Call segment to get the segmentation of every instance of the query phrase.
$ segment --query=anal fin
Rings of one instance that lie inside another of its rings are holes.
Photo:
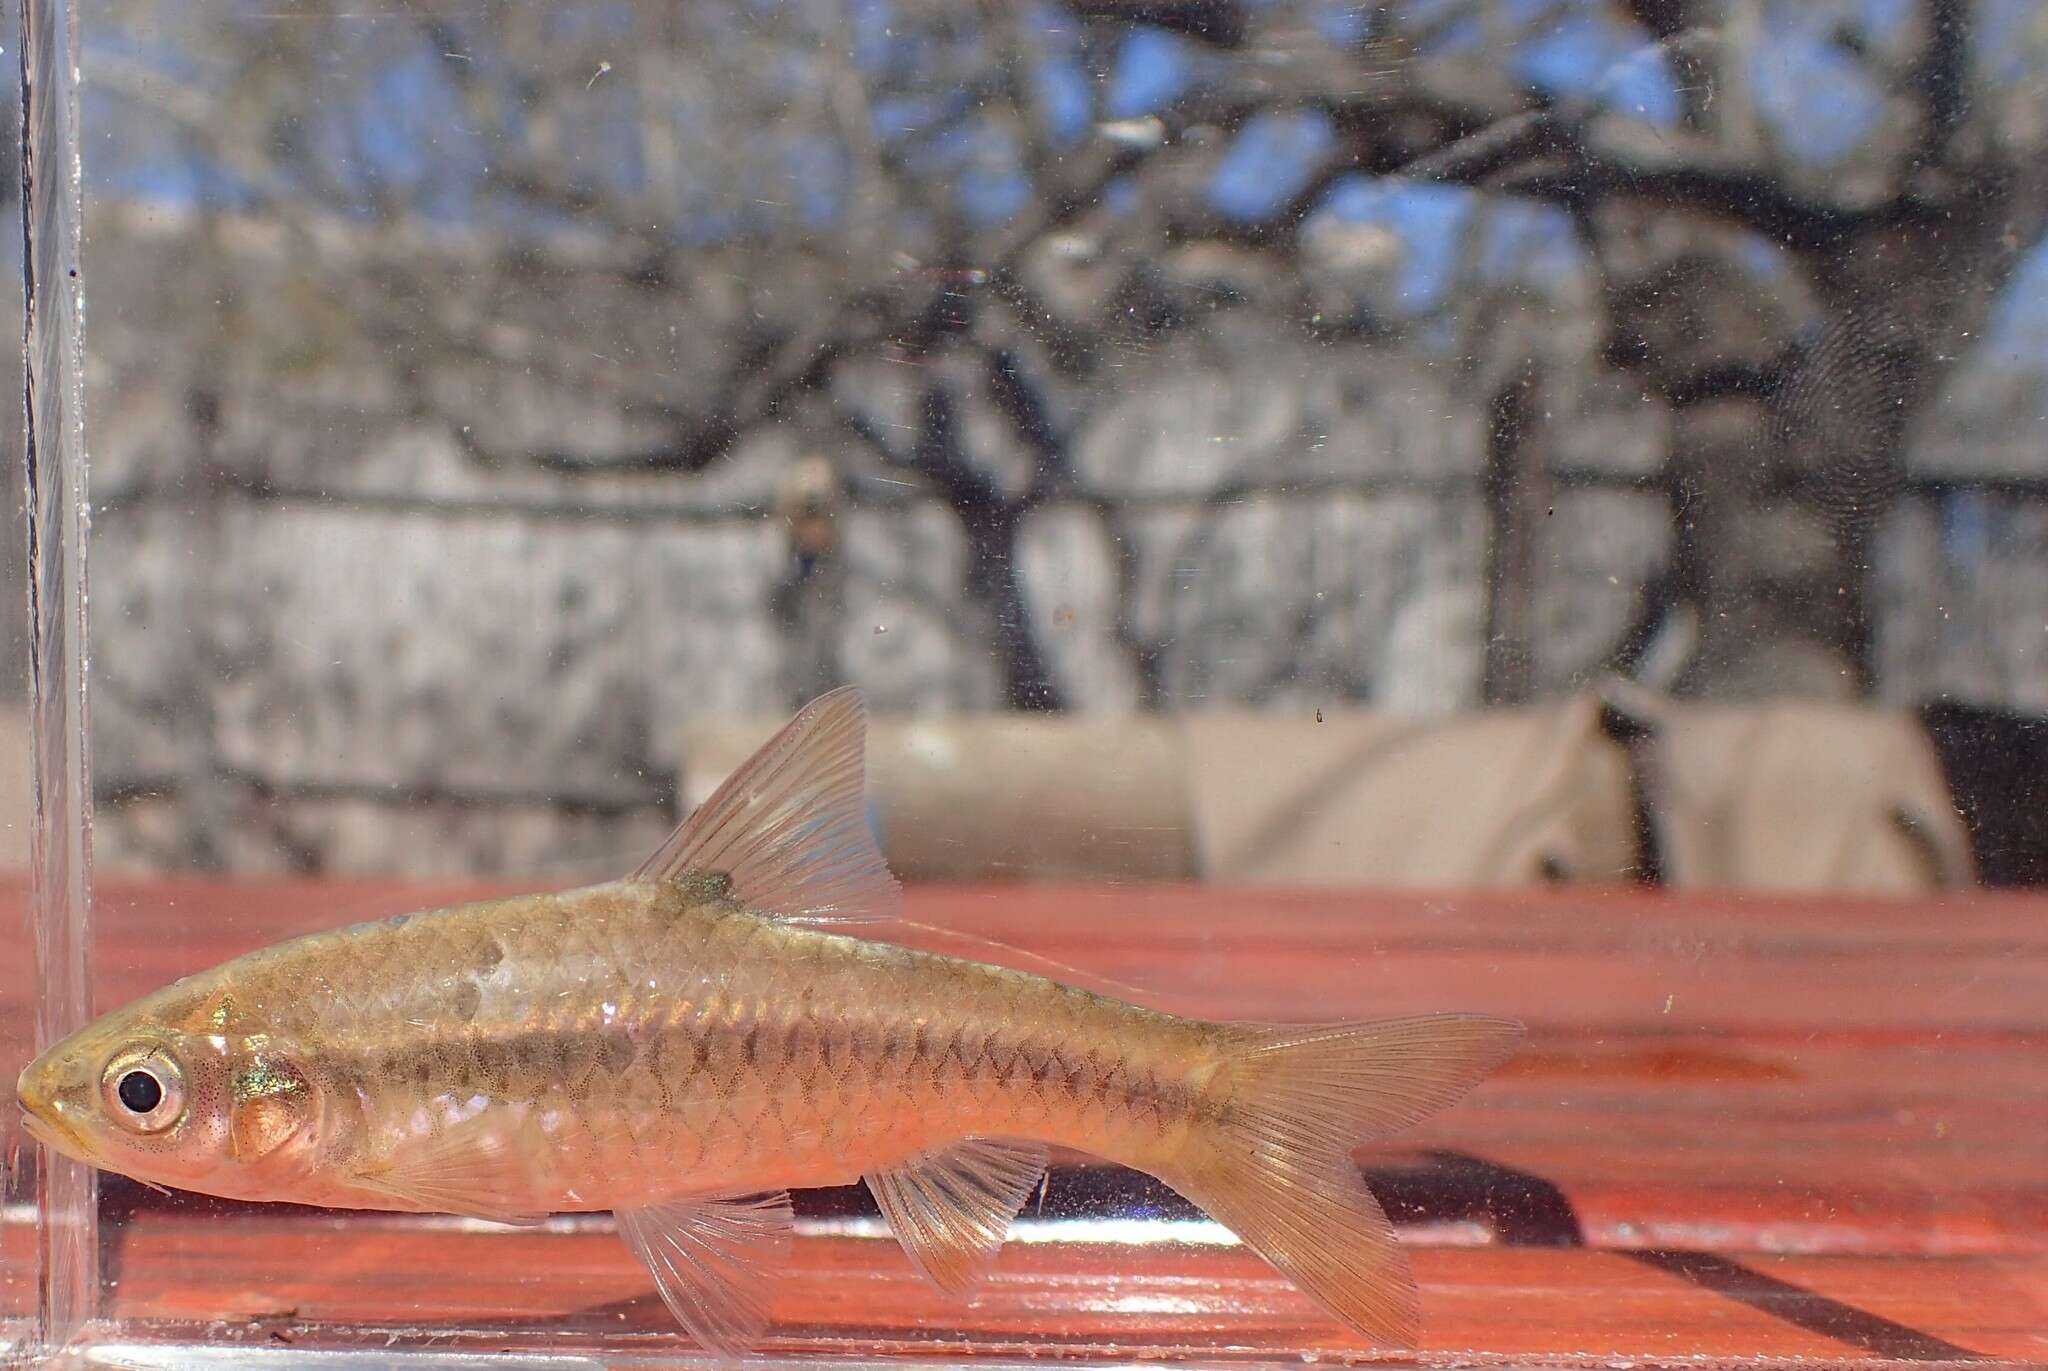
[[[863,1176],[893,1232],[918,1270],[943,1292],[958,1295],[969,1291],[991,1266],[1019,1209],[1046,1174],[1047,1152],[1041,1145],[1021,1141],[970,1139],[921,1153],[890,1167]]]
[[[664,1303],[700,1346],[717,1355],[731,1358],[750,1347],[769,1326],[768,1268],[786,1256],[793,1225],[792,1205],[786,1190],[755,1194],[690,1196],[640,1208],[614,1212],[622,1239],[651,1272]]]

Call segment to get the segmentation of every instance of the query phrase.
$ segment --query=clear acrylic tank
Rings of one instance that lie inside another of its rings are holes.
[[[1399,1362],[1608,1366],[2048,1360],[2048,125],[2048,10],[2031,0],[751,0],[336,4],[332,0],[26,0],[25,100],[9,100],[11,298],[26,309],[26,423],[4,425],[14,499],[0,746],[10,936],[0,957],[0,1073],[98,1010],[288,934],[468,897],[621,875],[805,698],[855,682],[873,708],[872,818],[931,936],[1191,1013],[1292,1022],[1461,1009],[1523,1018],[1525,1048],[1459,1106],[1356,1154],[1415,1265],[1425,1326],[1419,1351],[1374,1349],[1158,1183],[1063,1154],[972,1304],[923,1286],[858,1188],[804,1193],[763,1357],[833,1363]],[[8,1110],[0,1233],[0,1356],[125,1366],[582,1367],[702,1363],[601,1213],[530,1227],[214,1201],[50,1163]]]

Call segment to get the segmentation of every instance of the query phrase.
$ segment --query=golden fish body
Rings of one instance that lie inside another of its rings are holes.
[[[17,1089],[34,1135],[59,1150],[139,1178],[237,1198],[528,1220],[553,1212],[610,1209],[673,1312],[705,1346],[729,1353],[750,1344],[768,1323],[761,1287],[792,1226],[787,1188],[866,1182],[913,1263],[944,1290],[965,1291],[993,1258],[1020,1203],[1042,1182],[1048,1144],[1088,1152],[1160,1177],[1215,1215],[1338,1316],[1386,1341],[1413,1340],[1416,1296],[1388,1223],[1349,1157],[1353,1146],[1451,1103],[1510,1049],[1518,1025],[1459,1014],[1365,1024],[1236,1025],[1175,1018],[1023,972],[852,935],[886,930],[897,896],[861,812],[863,715],[857,695],[841,690],[813,704],[726,783],[633,878],[587,889],[476,903],[302,937],[185,979],[89,1026],[30,1064]]]
[[[440,1209],[351,1179],[401,1168],[408,1153],[454,1128],[494,1157],[486,1195],[506,1215],[624,1208],[694,1192],[851,1184],[867,1169],[964,1136],[1028,1137],[1085,1150],[1140,1169],[1156,1169],[1180,1147],[1216,1060],[1207,1026],[1131,1006],[1026,973],[780,922],[739,906],[716,881],[683,878],[485,902],[300,938],[183,982],[149,1009],[156,1022],[219,1030],[239,1059],[271,1054],[319,1086],[318,1147],[260,1174],[242,1197],[385,1209]]]

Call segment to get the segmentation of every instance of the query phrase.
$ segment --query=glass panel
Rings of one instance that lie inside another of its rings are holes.
[[[1372,1186],[1415,1267],[1428,1357],[2036,1359],[2048,1249],[2048,936],[2041,767],[2048,756],[2046,19],[2027,0],[1060,0],[980,7],[912,0],[531,4],[81,0],[93,581],[94,939],[48,885],[38,926],[62,979],[5,984],[6,1044],[27,1056],[26,997],[58,1005],[88,971],[99,1012],[279,939],[420,909],[623,878],[806,700],[855,683],[870,709],[867,814],[906,890],[906,923],[848,930],[1027,971],[1203,1020],[1312,1023],[1455,1011],[1522,1019],[1528,1041],[1468,1098],[1389,1138],[1372,1126],[1394,1089],[1359,1061],[1288,1068],[1288,1110],[1243,1156],[1316,1140],[1318,1196]],[[155,1152],[102,1182],[95,1346],[110,1361],[185,1366],[200,1353],[660,1360],[694,1353],[601,1205],[575,1202],[627,1174],[658,1201],[740,1115],[762,1158],[746,1184],[801,1183],[793,1254],[766,1276],[769,1351],[859,1357],[1307,1360],[1383,1353],[1257,1257],[1288,1244],[1182,1150],[1119,1149],[1104,1119],[1257,1077],[1245,1031],[1185,1039],[1144,1016],[987,1072],[929,1042],[941,981],[862,983],[858,1000],[931,1049],[930,1095],[908,1106],[802,1076],[860,1032],[790,1026],[824,972],[733,997],[769,1027],[693,1040],[675,976],[739,986],[776,961],[648,952],[612,904],[549,941],[546,904],[508,906],[453,952],[422,919],[359,933],[272,1003],[244,993],[184,1006],[240,1055],[224,1137],[255,1155],[311,1138],[295,1101],[404,1099],[472,1143],[420,1185],[417,1139],[348,1156],[349,1190],[262,1182],[313,1207],[202,1197]],[[978,1302],[921,1284],[855,1176],[884,1115],[907,1137],[1021,1129],[1058,1147]],[[579,1167],[537,1227],[494,1226],[513,1154]],[[5,1316],[28,1311],[32,1161],[9,1167]],[[669,1031],[717,1078],[721,1114],[662,1065]],[[962,992],[974,1045],[1037,1022]],[[858,826],[811,818],[788,831],[843,842]],[[1301,1120],[1351,1102],[1339,1140]]]
[[[33,948],[35,932],[28,900],[30,837],[33,828],[29,728],[29,656],[23,410],[11,401],[23,381],[20,333],[11,326],[22,314],[22,272],[20,234],[0,233],[0,317],[8,321],[1,350],[0,391],[10,397],[0,427],[0,458],[6,470],[4,518],[0,518],[0,701],[0,888],[5,890],[8,935],[18,952]],[[36,1191],[37,1157],[10,1109],[0,1127],[0,1359],[23,1355],[37,1308],[38,1260]],[[35,962],[32,954],[0,958],[0,1076],[11,1072],[34,1051]],[[0,97],[1,199],[10,227],[19,219],[20,90],[17,64],[10,67],[6,94]],[[19,35],[18,9],[9,3],[0,15],[0,32]]]
[[[84,385],[76,27],[67,5],[29,0],[18,12],[22,54],[18,183],[22,227],[17,278],[24,322],[21,379],[25,401],[14,436],[26,548],[25,655],[14,660],[27,682],[17,754],[27,807],[19,825],[28,871],[13,895],[25,916],[13,969],[0,985],[9,1046],[43,1049],[84,1024],[90,1013],[90,769],[85,680],[87,657],[84,567],[87,499],[82,401]],[[101,1277],[96,1220],[97,1174],[81,1161],[28,1145],[28,1117],[9,1119],[6,1161],[8,1284],[21,1313],[7,1336],[30,1352],[80,1341],[97,1308]],[[36,1095],[24,1071],[22,1096]]]

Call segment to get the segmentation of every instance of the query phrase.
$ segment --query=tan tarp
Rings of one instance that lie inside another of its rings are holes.
[[[891,861],[908,879],[1201,879],[1299,885],[1474,886],[1633,879],[1638,785],[1647,804],[1665,881],[1676,887],[1915,894],[1969,883],[1969,843],[1926,735],[1908,713],[1831,704],[1699,706],[1620,686],[1542,705],[1421,721],[1350,709],[1321,715],[1219,712],[1136,719],[1005,715],[874,723],[871,751],[875,816]],[[697,802],[781,721],[699,726],[686,737],[686,802]],[[1636,726],[1632,744],[1617,743],[1602,725],[1608,706]]]
[[[892,864],[910,879],[1212,879],[1297,884],[1464,885],[1626,877],[1633,851],[1626,754],[1598,731],[1599,702],[1584,697],[1542,707],[1422,723],[1359,711],[1325,711],[1323,718],[1226,713],[1135,719],[996,716],[874,723],[869,744],[877,825]],[[775,725],[700,725],[685,737],[686,803],[698,803]]]
[[[1206,879],[1312,885],[1469,886],[1628,879],[1633,865],[1634,843],[1627,756],[1600,728],[1601,705],[1589,696],[1544,705],[1423,721],[1363,712],[1325,712],[1324,721],[1246,714],[1209,714],[1185,716],[1198,875]]]
[[[1179,729],[1169,720],[1009,715],[923,721],[878,721],[871,731],[873,790],[879,832],[891,861],[906,878],[956,880],[1022,877],[1037,879],[1185,879],[1193,873]]]
[[[1609,693],[1616,708],[1647,730],[1635,747],[1666,883],[1674,886],[1906,894],[1967,886],[1974,879],[1969,840],[1930,742],[1916,716],[1900,711],[1836,704],[1792,702],[1735,706],[1683,704],[1619,686]]]
[[[1193,873],[1178,728],[1168,720],[1011,714],[943,717],[926,720],[872,719],[869,734],[870,801],[878,832],[892,867],[908,880],[1040,879],[1188,879]],[[692,808],[784,721],[763,719],[748,723],[710,720],[685,731],[683,803]]]

